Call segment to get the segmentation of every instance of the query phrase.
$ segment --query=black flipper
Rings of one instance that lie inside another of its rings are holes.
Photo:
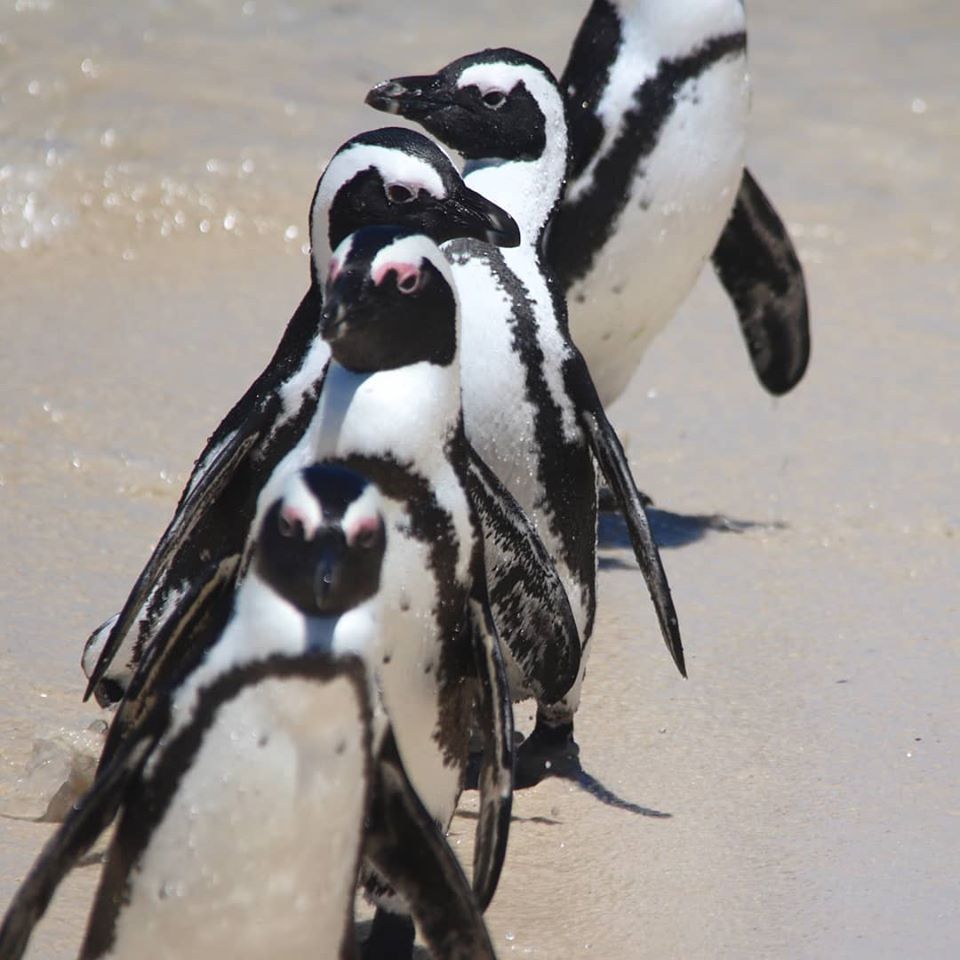
[[[178,601],[176,608],[166,620],[137,668],[109,729],[99,763],[99,769],[105,769],[124,740],[151,708],[161,692],[174,689],[182,678],[192,671],[212,642],[219,638],[232,610],[239,558],[234,556],[207,567]]]
[[[88,793],[72,808],[64,821],[46,844],[9,905],[0,930],[0,956],[5,960],[19,960],[25,951],[34,928],[44,914],[61,881],[93,845],[114,819],[130,779],[139,771],[156,742],[156,725],[151,724],[149,730],[145,727],[138,736],[129,739],[117,753],[112,764],[98,775]]]
[[[188,487],[173,518],[134,585],[107,640],[89,680],[83,699],[87,700],[108,669],[116,652],[157,583],[169,566],[174,555],[183,549],[199,520],[223,491],[239,465],[260,438],[265,418],[252,422],[237,431]]]
[[[118,649],[154,589],[179,588],[180,582],[163,583],[165,576],[181,582],[191,577],[177,568],[178,561],[206,552],[210,561],[242,551],[260,487],[258,475],[268,475],[301,432],[316,406],[323,379],[312,385],[297,414],[278,425],[283,409],[281,386],[297,372],[319,332],[323,292],[313,283],[288,323],[271,360],[211,435],[197,461],[170,523],[131,592],[109,636],[92,673],[83,699],[87,700],[108,669]],[[228,542],[220,542],[215,528],[229,525]],[[204,523],[211,508],[219,508],[212,525]],[[188,542],[199,523],[201,544]],[[184,566],[192,572],[192,565],[187,561]]]
[[[664,641],[681,675],[686,677],[686,669],[678,620],[670,589],[657,546],[653,538],[642,500],[617,434],[608,420],[585,362],[571,343],[572,356],[565,362],[564,375],[568,394],[575,399],[582,426],[588,437],[595,457],[611,489],[619,502],[621,511],[626,522],[635,554],[654,604]]]
[[[494,960],[495,955],[480,910],[459,863],[411,785],[401,762],[392,731],[388,730],[375,765],[375,776],[365,841],[364,854],[379,873],[408,903],[433,956],[439,960]]]
[[[561,700],[576,680],[580,664],[581,642],[569,600],[552,561],[531,522],[514,498],[471,446],[468,461],[468,488],[471,502],[478,513],[486,542],[494,544],[498,551],[497,564],[488,566],[487,581],[490,605],[499,636],[519,666],[531,691],[540,702],[553,703]]]
[[[802,378],[809,362],[810,342],[807,296],[802,268],[786,228],[770,202],[748,170],[744,172],[734,208],[712,255],[715,270],[736,308],[741,328],[757,378],[772,395],[787,394]]]
[[[494,895],[505,858],[511,816],[514,766],[514,747],[512,703],[495,626],[489,605],[485,597],[470,600],[470,625],[480,687],[477,708],[477,720],[483,740],[483,758],[478,778],[480,808],[476,833],[473,870],[473,889],[482,910],[486,910]]]

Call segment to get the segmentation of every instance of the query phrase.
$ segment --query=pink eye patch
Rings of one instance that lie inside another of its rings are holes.
[[[350,524],[345,530],[347,542],[352,545],[356,543],[368,543],[372,542],[380,527],[379,517],[373,516],[361,518]]]
[[[288,536],[292,534],[298,524],[306,533],[308,530],[308,524],[305,515],[297,508],[289,504],[285,504],[280,511],[280,520],[281,530]]]
[[[374,283],[379,287],[388,273],[394,271],[397,277],[397,287],[403,292],[411,292],[415,290],[419,283],[420,272],[419,267],[408,262],[389,261],[377,267],[373,275]]]

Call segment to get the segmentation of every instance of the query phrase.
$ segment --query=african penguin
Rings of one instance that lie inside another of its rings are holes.
[[[585,362],[568,335],[564,300],[542,256],[543,238],[560,198],[567,161],[567,136],[563,101],[554,78],[541,62],[516,51],[498,48],[460,58],[431,76],[402,77],[379,85],[368,94],[367,103],[417,121],[466,158],[465,182],[512,213],[520,227],[521,245],[502,252],[480,241],[451,241],[444,246],[460,292],[463,315],[462,383],[465,424],[469,440],[533,519],[558,567],[575,614],[583,646],[577,680],[558,700],[538,696],[537,727],[525,746],[517,783],[531,782],[543,775],[547,755],[553,768],[576,757],[573,729],[595,612],[597,503],[594,455],[614,490],[626,516],[634,548],[654,600],[664,639],[681,673],[685,670],[678,624],[665,574],[619,440],[606,418]],[[511,691],[517,699],[532,693],[508,656]],[[496,546],[488,544],[488,565],[497,563]]]
[[[406,777],[387,718],[379,708],[374,680],[385,623],[381,603],[382,568],[390,540],[378,491],[366,479],[339,466],[316,465],[290,477],[281,497],[266,510],[253,549],[249,572],[235,594],[228,623],[214,637],[203,637],[204,655],[174,686],[162,690],[46,847],[10,905],[0,933],[0,954],[7,960],[20,958],[58,883],[119,813],[80,954],[81,958],[168,958],[355,957],[353,913],[355,887],[361,856],[370,859],[407,899],[435,956],[459,960],[491,960],[493,952],[476,903],[459,866]]]
[[[89,681],[86,696],[95,691],[102,705],[119,700],[137,663],[195,575],[206,563],[240,553],[247,538],[257,495],[282,458],[300,440],[315,411],[329,352],[319,333],[323,281],[331,247],[362,225],[388,223],[413,226],[439,241],[458,236],[472,236],[496,243],[518,243],[517,227],[506,213],[465,186],[446,154],[422,135],[394,127],[363,133],[346,142],[333,156],[318,183],[310,210],[311,284],[267,366],[212,434],[197,461],[171,521],[119,614],[102,625],[88,639],[81,662]]]
[[[547,257],[568,296],[572,335],[588,363],[605,405],[621,394],[651,340],[667,324],[692,287],[709,255],[735,307],[756,374],[770,393],[784,394],[799,382],[806,368],[810,348],[806,295],[802,270],[784,225],[743,163],[749,100],[745,12],[742,0],[594,0],[575,40],[560,85],[566,99],[571,135],[570,181],[547,240]]]
[[[450,822],[463,784],[476,699],[482,703],[480,728],[490,739],[484,762],[475,885],[482,907],[490,900],[502,862],[509,816],[512,763],[512,715],[487,597],[481,528],[469,495],[469,450],[464,434],[460,395],[458,306],[450,268],[438,246],[427,236],[392,227],[367,227],[347,237],[333,253],[327,277],[321,329],[332,355],[315,416],[301,444],[285,459],[261,493],[260,505],[273,501],[273,485],[304,456],[340,463],[369,477],[380,489],[389,538],[380,592],[384,623],[378,683],[405,768],[426,808],[443,829]],[[406,907],[373,879],[368,885],[379,905],[390,913],[406,913]],[[484,694],[483,683],[501,694]]]

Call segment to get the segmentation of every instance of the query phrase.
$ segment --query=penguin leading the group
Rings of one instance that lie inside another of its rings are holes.
[[[253,519],[256,497],[280,461],[301,438],[315,411],[329,352],[319,333],[323,281],[331,247],[361,226],[375,224],[411,225],[440,241],[466,235],[510,245],[520,240],[511,216],[465,186],[446,154],[421,134],[397,128],[384,128],[355,136],[337,150],[319,179],[310,210],[311,283],[269,363],[211,435],[194,466],[171,521],[133,587],[120,613],[100,626],[87,641],[81,662],[89,681],[85,697],[95,692],[101,705],[117,702],[160,626],[205,564],[241,553]]]
[[[444,244],[462,300],[464,345],[461,353],[464,414],[468,439],[532,518],[556,563],[576,617],[582,644],[580,668],[575,685],[557,701],[538,695],[536,728],[519,753],[517,785],[529,785],[550,772],[562,773],[576,766],[578,749],[573,736],[573,716],[577,710],[595,614],[597,498],[594,456],[616,496],[655,606],[664,640],[681,674],[686,675],[680,631],[666,576],[620,441],[606,417],[586,363],[569,336],[564,299],[543,256],[543,240],[560,200],[567,163],[567,130],[562,96],[549,69],[536,59],[511,49],[494,49],[460,58],[431,76],[401,77],[378,85],[366,97],[369,105],[414,120],[466,158],[465,183],[512,213],[520,228],[521,244],[505,251],[471,239]],[[507,658],[512,694],[516,700],[532,694]],[[488,563],[496,563],[496,550],[488,551]]]
[[[492,960],[494,955],[480,912],[458,863],[411,786],[396,750],[392,728],[377,703],[374,678],[382,653],[381,583],[390,541],[379,494],[366,478],[338,466],[317,465],[291,477],[282,496],[265,512],[254,546],[249,571],[235,595],[227,593],[228,623],[214,627],[210,620],[168,622],[166,629],[199,631],[193,642],[204,654],[169,687],[157,690],[150,705],[43,850],[9,907],[0,932],[0,957],[18,960],[61,880],[119,814],[79,958],[257,958],[355,958],[354,893],[361,856],[377,866],[409,903],[435,959]]]
[[[754,370],[764,387],[775,396],[789,391],[803,378],[811,346],[803,271],[784,224],[743,162],[750,91],[746,52],[746,21],[743,0],[593,0],[574,42],[560,84],[566,100],[571,140],[569,184],[547,240],[547,258],[568,296],[572,335],[591,369],[605,405],[620,396],[652,339],[670,320],[691,289],[708,256],[735,307]]]

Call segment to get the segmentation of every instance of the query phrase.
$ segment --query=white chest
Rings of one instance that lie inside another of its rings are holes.
[[[591,272],[569,291],[571,332],[587,361],[604,404],[612,401],[621,392],[651,340],[668,322],[692,286],[713,249],[732,208],[742,175],[749,88],[745,55],[726,56],[678,89],[673,111],[661,129],[654,151],[640,162],[629,190],[629,198],[611,235],[595,260]],[[611,98],[607,140],[615,136],[620,124]],[[575,185],[571,195],[592,185],[593,170],[589,167]]]
[[[324,683],[300,677],[263,680],[221,706],[179,788],[131,876],[130,902],[119,915],[112,957],[253,958],[275,955],[293,958],[336,955],[352,903],[366,792],[365,719],[355,685],[343,677]]]
[[[524,247],[502,251],[510,276],[500,276],[478,257],[454,265],[454,273],[461,295],[463,349],[461,353],[461,377],[465,425],[468,438],[526,510],[537,510],[543,494],[538,479],[540,449],[536,428],[537,405],[550,404],[560,410],[565,438],[574,442],[580,435],[574,409],[564,391],[561,369],[570,349],[560,332],[547,285],[531,250]]]

